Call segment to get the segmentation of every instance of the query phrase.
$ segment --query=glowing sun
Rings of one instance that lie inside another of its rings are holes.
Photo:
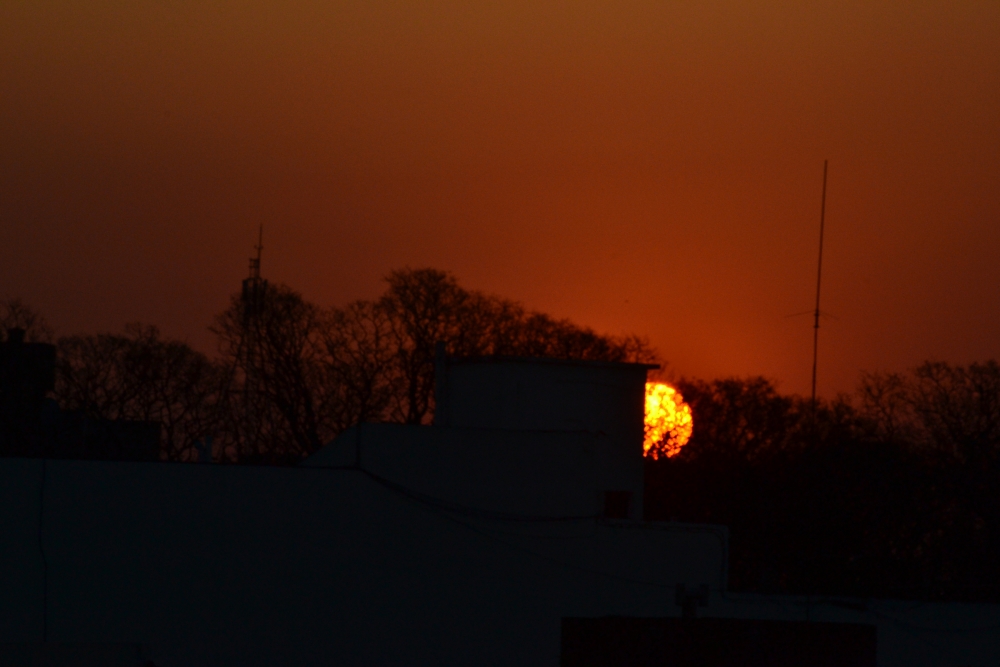
[[[691,410],[678,391],[665,383],[646,383],[644,455],[656,460],[661,456],[670,457],[675,456],[689,440],[693,431],[693,422]]]

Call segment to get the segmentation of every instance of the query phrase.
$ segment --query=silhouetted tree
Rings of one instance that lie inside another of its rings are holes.
[[[484,338],[486,324],[473,307],[473,297],[459,286],[456,279],[447,273],[426,269],[394,271],[387,276],[388,290],[379,301],[379,306],[388,315],[389,331],[392,338],[395,374],[399,390],[392,395],[390,402],[390,419],[403,423],[418,424],[428,420],[433,410],[434,365],[435,343],[445,342],[452,354],[476,352],[476,343]]]
[[[974,363],[967,366],[955,366],[942,362],[926,362],[914,370],[910,394],[910,402],[927,437],[945,453],[968,465],[979,467],[995,463],[1000,443],[1000,366],[993,360],[983,363]]]
[[[264,283],[250,300],[245,294],[234,296],[228,309],[218,316],[213,330],[218,336],[226,380],[220,398],[226,427],[223,448],[227,459],[245,462],[272,463],[292,463],[317,450],[333,432],[323,420],[318,405],[322,383],[322,357],[324,352],[321,310],[287,286]]]
[[[388,290],[378,303],[388,316],[394,353],[394,384],[398,387],[390,401],[389,414],[392,421],[415,424],[428,422],[433,412],[434,360],[436,342],[444,343],[448,353],[457,356],[478,356],[501,355],[608,361],[654,361],[657,355],[645,339],[637,336],[616,337],[597,334],[592,330],[536,312],[527,311],[515,302],[462,289],[452,274],[431,269],[407,270],[391,272],[387,278]]]
[[[914,370],[911,388],[913,408],[923,432],[923,440],[931,443],[934,462],[945,475],[937,475],[937,481],[949,502],[939,502],[936,511],[944,520],[940,527],[949,540],[948,548],[941,556],[941,568],[953,587],[975,590],[990,586],[1000,591],[995,563],[1000,552],[1000,499],[997,494],[1000,482],[1000,365],[991,360],[966,366],[935,362],[926,362]]]
[[[647,517],[728,524],[732,534],[731,583],[736,589],[778,592],[914,598],[983,600],[1000,598],[1000,575],[994,565],[1000,553],[1000,503],[994,490],[1000,487],[996,407],[1000,401],[1000,373],[995,362],[958,366],[929,362],[906,374],[863,374],[855,405],[845,397],[819,403],[814,422],[808,400],[778,394],[771,383],[759,378],[679,382],[694,414],[694,437],[677,458],[647,462]]]
[[[989,590],[1000,592],[1000,582],[994,564],[1000,552],[1000,501],[995,490],[1000,487],[1000,367],[995,360],[963,366],[927,361],[908,374],[868,374],[862,382],[863,408],[877,436],[896,440],[925,460],[927,490],[920,520],[920,542],[912,548],[919,556],[922,588],[934,596],[976,597]],[[881,401],[871,400],[875,394]]]
[[[710,382],[687,379],[678,382],[678,388],[692,409],[695,426],[691,440],[680,452],[682,459],[704,458],[748,461],[789,447],[800,430],[807,415],[802,409],[802,405],[791,397],[780,395],[772,382],[762,377],[716,379]]]
[[[163,339],[157,327],[134,324],[126,326],[123,334],[80,335],[60,338],[58,344],[56,398],[64,409],[81,411],[90,418],[112,420],[141,420],[161,423],[161,455],[168,460],[194,460],[198,443],[218,430],[216,404],[220,378],[219,369],[203,355],[182,342]]]
[[[856,392],[859,400],[859,411],[866,421],[870,437],[878,441],[897,443],[916,443],[920,438],[911,393],[911,387],[906,377],[899,373],[863,372]]]
[[[458,356],[500,355],[612,361],[654,361],[655,353],[644,338],[608,336],[525,308],[516,302],[462,288],[452,274],[431,269],[405,269],[388,274],[386,292],[377,300],[356,302],[342,308],[320,309],[287,286],[270,284],[254,272],[212,327],[218,338],[220,358],[213,363],[181,342],[164,340],[155,328],[131,324],[124,333],[61,338],[58,395],[65,408],[82,411],[93,418],[159,421],[163,426],[163,455],[173,461],[200,458],[210,437],[217,460],[248,463],[290,464],[312,453],[345,428],[363,421],[391,421],[413,424],[427,423],[433,415],[435,345],[443,342],[448,354]],[[42,320],[17,300],[0,304],[0,318],[44,335],[49,331]]]
[[[357,423],[387,420],[396,390],[394,379],[394,363],[396,359],[396,342],[389,314],[381,302],[357,301],[343,308],[333,308],[327,314],[321,334],[325,352],[320,411],[327,417],[334,432],[339,432]]]
[[[871,423],[875,436],[882,439],[905,441],[917,446],[933,448],[957,461],[979,466],[991,463],[1000,451],[1000,365],[992,361],[954,366],[944,362],[925,362],[907,375],[896,373],[863,373],[859,391],[862,413]]]
[[[0,299],[0,341],[6,340],[8,330],[16,328],[25,330],[24,338],[25,342],[34,342],[51,343],[53,339],[53,332],[43,317],[36,311],[18,298]]]

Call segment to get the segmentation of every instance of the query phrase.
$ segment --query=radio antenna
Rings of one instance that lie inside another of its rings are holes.
[[[250,259],[250,280],[260,280],[260,267],[262,248],[262,224],[259,230],[259,238],[258,243],[255,247],[256,253],[256,257]]]
[[[814,344],[812,374],[812,385],[811,402],[814,421],[817,403],[816,386],[817,380],[818,338],[820,315],[820,294],[822,270],[823,242],[825,218],[825,204],[827,184],[828,161],[824,160],[820,226],[819,253],[817,276],[816,297],[814,316]]]

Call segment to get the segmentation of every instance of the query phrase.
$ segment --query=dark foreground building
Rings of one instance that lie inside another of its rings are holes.
[[[567,618],[562,621],[561,666],[566,667],[609,667],[623,665],[634,667],[726,667],[738,665],[748,667],[833,667],[837,666],[876,667],[876,629],[875,625],[842,623],[818,623],[794,621],[704,618],[700,619],[606,617],[602,618]]]
[[[897,602],[743,596],[726,591],[727,537],[725,527],[642,521],[642,416],[646,366],[514,359],[452,360],[439,368],[437,424],[426,427],[379,424],[355,426],[297,468],[6,458],[0,464],[0,665],[123,665],[196,666],[331,665],[754,665],[990,665],[1000,663],[1000,608],[988,605],[911,605]]]
[[[160,425],[154,422],[94,419],[79,412],[60,410],[55,401],[47,397],[55,386],[56,347],[50,344],[25,342],[23,329],[10,329],[6,341],[0,343],[0,456],[13,457],[85,460],[154,461],[159,460],[160,438]]]

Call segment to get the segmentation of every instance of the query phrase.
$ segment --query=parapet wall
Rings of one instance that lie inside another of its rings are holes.
[[[725,562],[725,529],[582,519],[529,520],[470,513],[436,503],[354,469],[282,468],[189,464],[30,460],[0,459],[0,642],[39,643],[46,630],[48,642],[131,643],[143,646],[148,659],[161,666],[378,665],[515,665],[555,667],[559,662],[562,617],[677,613],[672,597],[677,582],[721,588]]]

